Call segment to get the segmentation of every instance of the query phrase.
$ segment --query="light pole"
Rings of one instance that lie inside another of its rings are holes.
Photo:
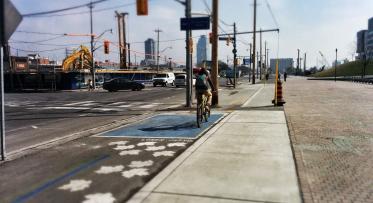
[[[336,55],[335,66],[334,77],[336,83],[337,71],[337,55],[338,49],[334,50],[336,51]]]
[[[159,53],[160,55],[159,46],[159,33],[163,31],[159,29],[159,28],[155,30],[154,30],[157,34],[157,64],[156,62],[157,68],[157,72],[159,72],[159,60],[160,56]]]

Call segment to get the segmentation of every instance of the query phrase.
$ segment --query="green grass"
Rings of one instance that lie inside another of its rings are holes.
[[[345,64],[339,65],[337,68],[337,76],[361,76],[362,74],[363,66],[363,62],[361,61],[354,61]],[[335,68],[334,67],[317,73],[311,76],[316,77],[333,77]],[[373,62],[371,62],[367,65],[366,70],[366,75],[373,75]]]

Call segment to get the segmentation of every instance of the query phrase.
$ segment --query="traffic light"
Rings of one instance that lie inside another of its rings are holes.
[[[148,15],[148,0],[138,0],[136,1],[137,5],[137,15]]]
[[[231,41],[229,34],[227,38],[226,45],[229,46],[230,45],[230,41]]]
[[[106,40],[104,42],[104,52],[105,54],[109,54],[109,49],[110,41]]]
[[[212,37],[212,32],[210,32],[209,35],[209,43],[212,44],[212,39],[213,35]]]

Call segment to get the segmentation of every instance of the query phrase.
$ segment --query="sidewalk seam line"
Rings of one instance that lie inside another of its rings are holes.
[[[282,202],[264,201],[259,200],[243,199],[235,198],[223,197],[207,195],[189,194],[181,193],[163,192],[156,192],[156,191],[153,193],[162,194],[175,195],[184,196],[188,196],[199,197],[215,199],[232,200],[239,201],[250,202],[267,203],[282,203]]]

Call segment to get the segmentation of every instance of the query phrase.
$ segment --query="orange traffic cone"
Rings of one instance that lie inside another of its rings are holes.
[[[282,84],[281,80],[278,80],[277,83],[277,90],[276,88],[277,94],[276,93],[277,97],[277,103],[274,98],[272,101],[272,103],[276,106],[284,106],[282,105],[286,103],[283,98],[282,93]]]

